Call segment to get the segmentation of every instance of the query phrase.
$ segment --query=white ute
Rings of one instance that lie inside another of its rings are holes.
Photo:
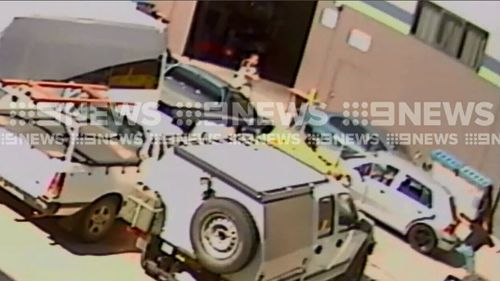
[[[145,177],[147,161],[156,161],[149,156],[153,134],[181,135],[182,131],[163,118],[154,126],[144,127],[127,120],[114,120],[121,115],[113,111],[115,107],[111,102],[101,99],[61,98],[47,95],[40,100],[44,93],[48,95],[50,87],[41,87],[44,83],[17,81],[9,84],[4,80],[0,80],[3,85],[0,89],[0,101],[17,97],[24,102],[0,107],[0,172],[1,186],[15,196],[28,204],[37,211],[37,216],[68,215],[78,215],[72,230],[84,241],[91,242],[102,238],[110,228],[115,218],[121,217],[121,208],[128,196]],[[66,87],[65,92],[83,94],[78,84],[56,83]],[[89,89],[92,85],[82,86]]]
[[[139,200],[140,195],[134,197],[134,203],[127,206],[130,212],[137,206],[136,217],[143,217],[134,221],[131,225],[143,231],[143,237],[138,239],[138,246],[143,249],[142,264],[147,274],[159,280],[176,280],[175,275],[188,271],[196,280],[213,281],[227,280],[234,281],[306,280],[324,281],[331,280],[359,281],[362,276],[368,256],[373,248],[372,226],[367,220],[360,220],[350,196],[342,187],[328,181],[325,176],[272,147],[258,142],[240,139],[236,140],[202,141],[197,140],[166,149],[159,162],[155,162],[144,188],[155,190],[149,197]]]

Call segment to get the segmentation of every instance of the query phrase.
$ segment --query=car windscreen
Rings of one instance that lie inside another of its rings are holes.
[[[195,72],[192,71],[188,68],[180,65],[169,68],[165,75],[167,79],[173,80],[183,86],[189,88],[193,92],[197,94],[197,100],[201,102],[218,102],[222,101],[222,96],[223,90],[219,87]]]
[[[42,80],[63,81],[74,80],[107,85],[119,88],[153,88],[157,86],[161,65],[160,59],[165,49],[163,34],[153,28],[141,26],[93,21],[83,22],[76,20],[70,20],[39,18],[17,18],[5,29],[0,41],[0,77],[33,80]]]
[[[128,89],[126,88],[143,89],[156,89],[158,86],[160,74],[161,58],[151,59],[126,63],[119,65],[113,65],[100,69],[94,70],[80,74],[70,78],[62,79],[63,82],[71,82],[89,84],[95,84],[104,85],[113,88]]]
[[[228,108],[228,112],[233,116],[243,118],[258,118],[257,112],[251,103],[250,100],[241,93],[235,90],[228,90],[229,96],[228,102],[227,104]]]
[[[351,139],[358,140],[357,144],[361,146],[368,151],[386,151],[387,149],[378,135],[378,134],[369,130],[365,127],[361,125],[357,125],[353,124],[352,120],[348,118],[335,116],[329,118],[329,124],[333,126],[338,130],[344,134],[349,135]]]

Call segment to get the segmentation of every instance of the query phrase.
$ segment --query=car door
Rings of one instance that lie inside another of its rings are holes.
[[[317,227],[313,232],[315,244],[313,246],[314,255],[313,256],[308,267],[308,272],[307,274],[325,270],[335,261],[336,261],[342,247],[346,244],[347,232],[341,233],[338,227],[338,217],[337,212],[336,199],[331,190],[332,186],[329,184],[324,184],[317,187],[314,191],[314,197],[316,205],[315,219]]]
[[[384,165],[372,162],[367,162],[353,168],[358,172],[358,179],[360,183],[353,185],[354,191],[355,199],[360,200],[361,208],[366,212],[378,217],[385,216],[388,212],[386,205],[387,200],[386,195],[390,188],[386,184],[382,182],[383,177],[386,170]],[[359,193],[362,192],[362,197],[357,198],[356,193]]]
[[[390,190],[389,186],[383,181],[385,170],[385,166],[377,163],[372,163],[371,170],[370,174],[365,177],[365,181],[367,198],[367,203],[370,208],[370,212],[371,212],[378,217],[384,218],[391,214],[390,213],[388,207],[390,203],[390,199],[388,197]]]
[[[394,204],[390,205],[394,227],[401,231],[405,231],[408,224],[412,221],[428,217],[431,212],[432,207],[433,195],[432,190],[410,175],[404,173],[393,185],[394,189],[390,196],[390,200],[393,202],[401,202],[398,204]]]

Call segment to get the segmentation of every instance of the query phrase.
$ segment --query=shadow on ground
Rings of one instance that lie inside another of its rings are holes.
[[[16,281],[8,275],[2,271],[0,269],[0,281]]]
[[[445,264],[455,268],[461,268],[465,264],[465,260],[463,256],[459,253],[455,251],[448,252],[438,249],[429,257],[437,261]],[[377,226],[407,244],[406,238],[402,235],[383,223],[377,220],[368,214],[364,213],[371,218],[376,222]],[[414,254],[419,254],[416,250]]]
[[[76,238],[69,232],[67,225],[72,221],[66,218],[58,218],[54,217],[46,218],[30,218],[33,210],[22,202],[18,200],[3,190],[0,190],[0,204],[4,204],[16,212],[24,218],[16,221],[19,223],[32,223],[46,233],[47,233],[52,245],[59,245],[75,255],[109,255],[134,252],[140,252],[135,246],[135,236],[126,231],[126,225],[120,221],[116,222],[108,236],[100,242],[90,244],[78,242]],[[2,276],[0,271],[0,281],[3,281]]]

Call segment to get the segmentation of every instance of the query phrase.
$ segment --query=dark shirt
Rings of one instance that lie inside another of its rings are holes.
[[[465,239],[464,244],[469,246],[473,248],[474,252],[478,251],[481,248],[485,245],[489,245],[488,246],[493,248],[494,244],[489,234],[481,225],[473,223],[470,228],[471,228],[471,232]]]

